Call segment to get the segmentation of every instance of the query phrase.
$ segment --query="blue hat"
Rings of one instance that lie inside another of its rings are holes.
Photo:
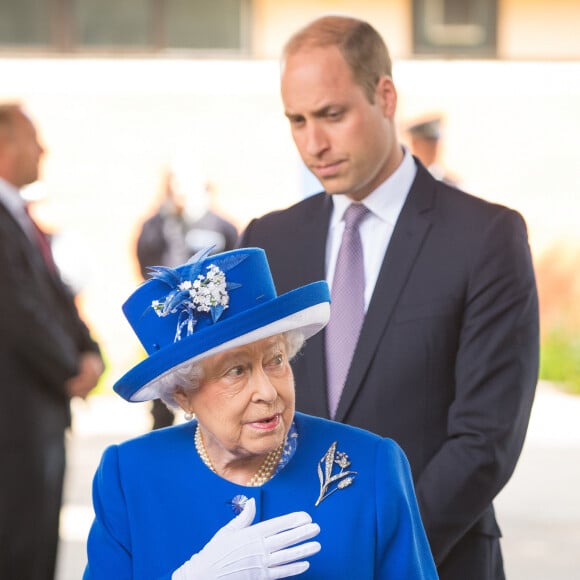
[[[148,356],[115,383],[114,390],[125,399],[133,402],[159,398],[157,380],[180,364],[193,362],[218,353],[290,330],[301,329],[307,339],[320,330],[328,323],[330,295],[326,281],[315,282],[278,296],[264,251],[258,248],[246,248],[209,256],[210,248],[198,253],[186,264],[173,269],[159,266],[151,268],[152,278],[141,285],[123,305],[123,312],[146,351]]]

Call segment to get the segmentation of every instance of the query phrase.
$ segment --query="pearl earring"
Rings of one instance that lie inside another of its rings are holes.
[[[184,417],[186,421],[188,421],[192,420],[194,415],[193,414],[191,411],[185,411],[184,413]]]

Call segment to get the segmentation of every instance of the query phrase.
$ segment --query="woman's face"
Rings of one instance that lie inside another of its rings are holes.
[[[205,446],[214,466],[234,463],[239,460],[243,462],[260,460],[284,441],[294,416],[295,402],[293,374],[288,360],[286,342],[281,334],[209,357],[201,362],[203,369],[203,378],[198,389],[186,394],[182,393],[183,400],[178,400],[182,407],[196,414],[203,437]]]

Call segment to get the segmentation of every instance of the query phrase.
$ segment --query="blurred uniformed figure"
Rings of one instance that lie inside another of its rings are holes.
[[[409,139],[409,144],[412,154],[419,159],[435,178],[451,185],[458,185],[458,181],[456,177],[449,173],[440,160],[440,146],[442,138],[442,117],[438,116],[433,116],[413,122],[406,127],[405,131],[408,135]]]

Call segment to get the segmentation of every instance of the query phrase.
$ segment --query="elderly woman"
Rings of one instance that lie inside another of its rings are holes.
[[[149,356],[117,382],[114,390],[131,402],[159,398],[184,410],[187,421],[106,449],[95,477],[93,491],[95,518],[88,540],[86,579],[269,579],[299,575],[319,579],[431,579],[437,576],[418,511],[407,460],[395,442],[352,427],[295,412],[293,373],[289,362],[306,339],[323,328],[329,317],[329,292],[325,282],[316,282],[277,297],[263,250],[246,249],[210,256],[205,252],[175,270],[155,267],[153,277],[136,290],[123,307],[126,315]]]

